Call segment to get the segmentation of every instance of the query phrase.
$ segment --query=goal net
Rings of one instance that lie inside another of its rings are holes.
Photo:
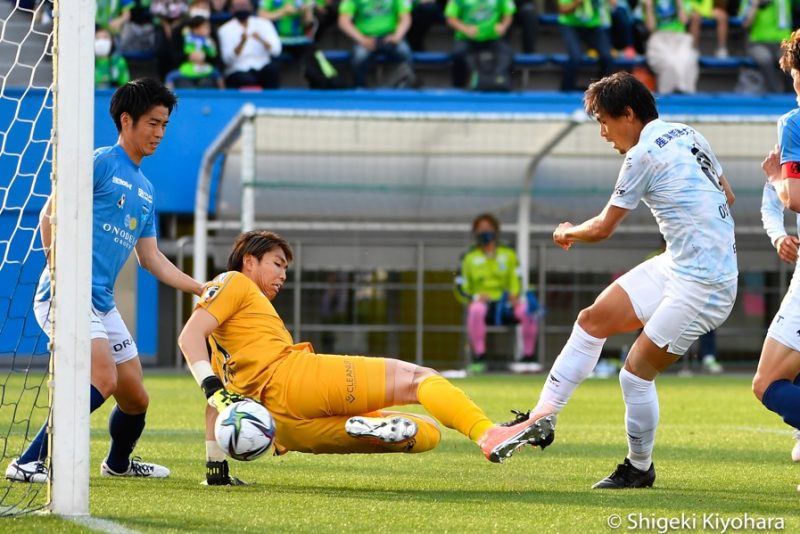
[[[41,451],[50,474],[50,483],[37,484],[3,478],[0,490],[0,515],[13,515],[48,508],[63,514],[79,514],[88,512],[88,474],[82,475],[88,464],[88,350],[90,246],[84,236],[91,233],[91,160],[93,91],[91,78],[93,11],[91,2],[69,0],[52,2],[0,3],[0,282],[0,469],[5,467],[28,447],[42,425],[50,420],[50,443],[58,442],[55,452]],[[51,317],[54,328],[44,333],[35,320],[32,304],[39,278],[49,262],[54,282]],[[53,192],[54,246],[45,251],[39,233],[39,212]],[[82,355],[85,363],[76,365],[75,353]],[[62,406],[51,412],[57,398],[61,399]]]

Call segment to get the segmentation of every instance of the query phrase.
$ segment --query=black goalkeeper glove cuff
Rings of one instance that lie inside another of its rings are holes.
[[[210,398],[213,394],[222,389],[224,389],[224,386],[220,378],[215,375],[205,378],[202,382],[201,387],[205,395],[206,399]]]

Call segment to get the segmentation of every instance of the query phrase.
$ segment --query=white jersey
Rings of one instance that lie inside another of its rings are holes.
[[[669,123],[656,119],[644,126],[638,143],[628,151],[609,204],[626,209],[634,209],[642,201],[649,207],[665,240],[669,268],[679,277],[707,284],[715,284],[735,279],[738,274],[733,220],[719,178],[722,174],[722,169],[707,140],[692,127],[678,123]]]

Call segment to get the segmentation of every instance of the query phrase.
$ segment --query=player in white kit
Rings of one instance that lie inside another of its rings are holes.
[[[753,380],[753,392],[765,407],[781,416],[786,423],[795,429],[796,438],[800,427],[800,287],[800,278],[796,267],[790,286],[770,326],[762,347],[758,368]],[[784,228],[783,214],[784,208],[800,213],[800,107],[783,115],[778,122],[778,146],[770,152],[761,164],[767,179],[762,204],[762,218],[765,228],[781,259],[796,263],[798,241],[795,236],[788,236]],[[782,45],[781,68],[791,74],[798,104],[800,106],[800,31],[795,31]],[[800,446],[796,445],[792,452],[792,459],[800,462]]]
[[[600,135],[625,157],[611,198],[600,214],[576,226],[566,221],[554,230],[553,241],[567,251],[575,242],[596,242],[610,237],[627,213],[643,201],[650,209],[666,242],[666,252],[642,263],[608,286],[589,307],[580,312],[568,341],[552,367],[535,408],[526,417],[559,414],[578,385],[592,373],[607,336],[644,329],[631,348],[619,377],[626,408],[625,423],[628,439],[628,455],[610,476],[596,483],[593,488],[651,487],[655,478],[652,453],[660,409],[654,381],[657,375],[679,359],[699,336],[721,325],[732,309],[736,294],[738,272],[733,219],[729,209],[735,197],[707,140],[691,126],[660,120],[653,96],[647,88],[627,72],[619,72],[591,84],[584,96],[585,110],[600,123]]]

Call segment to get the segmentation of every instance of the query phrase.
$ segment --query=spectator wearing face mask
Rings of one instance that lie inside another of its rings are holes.
[[[125,84],[130,80],[130,76],[128,66],[125,58],[115,52],[113,40],[111,34],[107,29],[100,27],[96,27],[95,36],[95,88],[115,88]]]
[[[455,293],[458,300],[467,305],[467,332],[472,353],[472,372],[483,372],[486,368],[486,343],[487,325],[522,325],[523,349],[523,363],[533,363],[535,347],[538,331],[538,317],[539,305],[532,290],[523,296],[517,257],[513,249],[499,243],[500,224],[496,217],[486,212],[475,218],[471,227],[475,243],[462,257],[459,271],[455,280]]]
[[[281,41],[272,22],[254,15],[251,0],[232,0],[231,7],[233,18],[219,28],[219,39],[222,59],[225,66],[225,85],[230,88],[237,88],[249,86],[258,86],[264,88],[278,88],[280,84],[279,72],[272,60],[280,55],[282,50]]]

